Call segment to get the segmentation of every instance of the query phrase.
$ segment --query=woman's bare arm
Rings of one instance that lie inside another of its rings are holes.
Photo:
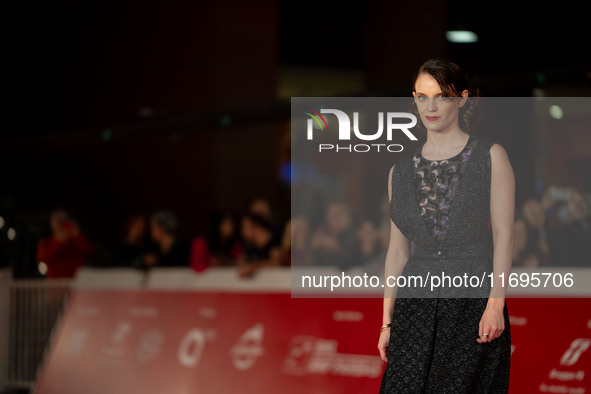
[[[397,287],[389,287],[385,281],[388,276],[394,276],[398,278],[410,256],[410,247],[411,241],[402,234],[392,220],[390,220],[391,225],[390,234],[390,240],[385,262],[385,271],[384,282],[385,288],[384,297],[383,324],[387,324],[391,323],[391,317],[393,312]],[[395,165],[390,170],[388,181],[388,188],[389,202],[392,198],[392,175]]]
[[[515,182],[514,173],[505,149],[500,144],[493,144],[490,151],[491,159],[491,186],[490,209],[494,248],[493,264],[494,282],[489,297],[488,305],[504,306],[505,294],[512,263],[512,257],[514,222],[515,190]],[[504,284],[500,276],[504,276]]]
[[[383,308],[383,325],[390,324],[394,309],[395,299],[397,288],[389,287],[386,280],[390,275],[398,277],[402,271],[410,256],[410,240],[405,237],[391,219],[390,241],[385,261],[385,268],[384,287],[385,285]],[[381,332],[378,343],[378,348],[381,358],[385,363],[387,360],[387,350],[389,342],[390,330],[388,329]],[[392,198],[392,174],[394,169],[394,165],[390,171],[388,179],[388,187],[389,203]]]

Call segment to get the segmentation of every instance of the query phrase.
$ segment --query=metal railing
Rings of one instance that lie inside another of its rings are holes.
[[[40,367],[63,308],[69,297],[72,283],[72,279],[59,279],[43,280],[30,279],[32,280],[13,280],[0,283],[0,286],[6,286],[3,293],[8,297],[7,308],[4,315],[8,317],[7,367],[5,388],[13,389],[29,389],[33,388]]]

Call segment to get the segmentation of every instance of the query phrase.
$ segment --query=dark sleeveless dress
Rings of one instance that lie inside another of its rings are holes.
[[[402,273],[407,275],[428,270],[444,269],[446,273],[476,273],[492,271],[492,251],[490,247],[491,234],[489,230],[491,170],[490,150],[492,142],[482,137],[470,134],[467,144],[459,154],[446,160],[429,161],[420,155],[422,146],[402,158],[395,166],[392,175],[392,196],[390,204],[391,218],[402,233],[414,242],[414,250]],[[487,304],[490,287],[484,287],[478,297],[466,297],[456,294],[438,292],[413,296],[412,291],[400,287],[395,301],[387,356],[388,360],[382,379],[380,393],[471,393],[508,393],[511,349],[511,338],[508,311],[504,308],[505,331],[498,338],[489,343],[480,344],[476,340],[479,336],[479,323]]]

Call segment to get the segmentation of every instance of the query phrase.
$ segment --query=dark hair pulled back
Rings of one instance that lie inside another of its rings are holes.
[[[459,109],[458,122],[461,129],[466,132],[471,132],[476,121],[476,110],[479,94],[478,89],[470,89],[467,75],[461,67],[452,61],[444,58],[431,58],[424,62],[416,72],[413,78],[413,92],[418,77],[422,74],[427,74],[431,76],[436,80],[442,91],[443,97],[460,97],[463,91],[467,89],[469,98],[465,104]],[[418,122],[417,126],[421,131],[426,132],[426,130],[420,119],[416,105],[413,100],[411,112],[417,116]]]

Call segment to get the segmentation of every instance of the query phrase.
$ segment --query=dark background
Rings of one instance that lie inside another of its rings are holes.
[[[411,1],[292,2],[268,0],[252,2],[225,0],[213,2],[179,1],[49,1],[12,4],[5,17],[10,21],[5,54],[6,108],[0,140],[0,214],[7,224],[0,231],[1,265],[12,265],[22,277],[36,272],[35,246],[40,236],[47,234],[49,213],[60,206],[73,212],[106,261],[122,237],[124,216],[169,208],[179,215],[182,235],[187,238],[206,232],[208,214],[217,208],[242,213],[255,196],[270,200],[277,220],[284,223],[290,216],[290,188],[281,170],[289,163],[289,97],[341,95],[410,95],[412,72],[428,57],[447,56],[461,64],[484,96],[533,96],[535,91],[551,96],[590,96],[591,82],[591,57],[588,48],[591,37],[582,4],[574,2],[527,3],[523,2]],[[537,170],[527,152],[535,136],[500,131],[496,139],[507,147],[515,166],[519,166],[519,194],[525,197],[535,186]],[[446,30],[466,28],[479,34],[479,43],[451,44],[444,39]],[[6,228],[16,228],[17,237],[12,242],[6,241]],[[582,164],[589,174],[589,156]]]

